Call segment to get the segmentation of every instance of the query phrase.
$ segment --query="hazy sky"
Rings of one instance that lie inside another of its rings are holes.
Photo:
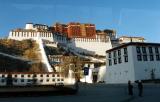
[[[147,41],[154,42],[160,42],[160,0],[0,0],[0,37],[8,36],[9,30],[17,28],[24,27],[27,22],[39,23],[46,24],[51,26],[52,25],[56,22],[65,23],[72,22],[72,21],[84,23],[92,23],[96,24],[96,28],[99,29],[113,29],[117,30],[117,35],[120,36],[126,35],[131,36],[140,36],[144,37]]]

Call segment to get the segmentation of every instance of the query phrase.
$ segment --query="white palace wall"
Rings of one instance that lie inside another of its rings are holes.
[[[54,34],[50,32],[28,31],[11,31],[8,38],[10,39],[21,40],[29,39],[38,40],[38,39],[47,40],[53,42],[63,43],[64,44],[69,48],[79,53],[82,53],[92,55],[96,55],[94,54],[105,56],[105,51],[111,48],[112,48],[111,42],[109,37],[105,39],[95,38],[97,39],[87,38],[73,38],[70,40],[66,40],[68,39],[64,36],[62,36],[55,34]]]
[[[98,39],[94,39],[80,38],[74,38],[68,45],[68,47],[76,51],[76,52],[88,54],[96,54],[105,56],[106,55],[105,52],[106,50],[112,48],[112,47],[109,37],[107,42],[103,42]]]

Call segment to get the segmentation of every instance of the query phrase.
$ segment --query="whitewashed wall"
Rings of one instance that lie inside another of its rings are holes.
[[[155,71],[155,79],[160,79],[160,61],[157,61],[156,58],[155,54],[155,50],[154,48],[156,47],[153,47],[153,49],[154,61],[150,61],[148,49],[148,47],[146,47],[148,60],[149,61],[138,61],[137,58],[136,46],[132,47],[134,48],[133,51],[133,56],[136,56],[132,58],[134,59],[134,63],[135,72],[136,78],[135,76],[136,80],[141,80],[139,79],[144,80],[151,79],[151,72],[153,68]],[[159,50],[160,52],[160,47]],[[143,56],[142,59],[143,60]]]
[[[105,54],[106,56],[105,51],[112,48],[112,46],[110,40],[110,38],[108,42],[102,42],[92,39],[82,39],[84,38],[80,39],[82,38],[78,38],[75,40],[73,39],[72,41],[68,46],[73,49],[77,52],[83,53],[84,52],[85,53],[96,54],[105,56]]]
[[[143,55],[141,52],[142,57],[142,61],[138,61],[137,56],[136,46],[133,45],[131,46],[126,47],[128,48],[128,54],[129,62],[125,63],[123,62],[125,61],[121,61],[124,63],[110,66],[108,66],[108,61],[107,61],[106,78],[106,83],[127,83],[128,80],[131,80],[133,82],[137,80],[145,80],[152,79],[151,76],[151,71],[154,70],[155,78],[156,79],[160,79],[160,66],[159,68],[160,64],[160,61],[157,61],[156,58],[155,50],[155,46],[152,46],[153,49],[154,61],[150,61],[150,56],[149,52],[148,47],[149,46],[145,45],[147,53],[147,59],[149,60],[145,61],[143,59]],[[129,71],[128,72],[126,75],[125,71]],[[108,58],[108,53],[107,55],[107,60]],[[159,50],[160,52],[160,48],[159,46]],[[138,46],[141,47],[143,46]]]
[[[133,82],[135,81],[134,66],[132,52],[133,54],[132,49],[132,47],[130,46],[126,48],[128,48],[128,62],[125,62],[124,59],[123,53],[124,53],[123,49],[121,49],[121,53],[122,63],[120,64],[117,63],[115,66],[113,63],[113,59],[112,62],[112,66],[109,66],[108,63],[108,55],[107,53],[107,58],[106,77],[105,81],[107,84],[114,83],[127,83],[129,79],[130,80]],[[112,59],[113,57],[113,52],[112,54]]]
[[[53,34],[50,32],[22,32],[20,31],[18,36],[18,32],[12,32],[12,30],[9,34],[8,38],[10,39],[21,40],[19,41],[29,39],[38,40],[39,38],[51,41],[51,42],[55,41],[53,39]]]

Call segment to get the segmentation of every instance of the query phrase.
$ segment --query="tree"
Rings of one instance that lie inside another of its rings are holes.
[[[73,71],[75,73],[75,77],[79,79],[80,77],[81,72],[83,64],[83,59],[79,58],[81,57],[75,56],[63,56],[63,61],[60,65],[60,66],[62,70],[62,74],[63,72],[65,76],[68,76],[69,69]]]
[[[32,64],[30,70],[29,68],[29,72],[45,72],[45,69],[43,67],[43,63],[41,62],[37,63]]]

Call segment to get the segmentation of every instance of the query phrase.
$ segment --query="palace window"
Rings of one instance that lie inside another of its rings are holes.
[[[147,60],[147,55],[143,55],[143,61],[147,61],[148,59]]]
[[[158,47],[155,47],[155,53],[159,53],[159,51]]]
[[[118,58],[118,63],[122,63],[121,57]]]
[[[137,59],[138,61],[142,61],[142,56],[141,55],[137,55]]]
[[[31,82],[31,79],[28,79],[27,82]]]
[[[137,53],[141,53],[140,47],[136,47],[136,49]]]
[[[142,52],[146,54],[146,47],[142,47]]]
[[[124,48],[124,54],[129,54],[127,52],[127,48]]]
[[[147,48],[149,49],[149,53],[152,54],[153,54],[153,52],[152,47]]]
[[[24,82],[24,79],[21,79],[21,82]]]
[[[52,74],[52,77],[55,77],[55,74]]]
[[[121,56],[121,50],[118,50],[118,56]]]
[[[35,75],[34,73],[33,77],[37,77],[36,73]]]
[[[114,59],[114,64],[117,64],[117,59]]]
[[[24,75],[21,75],[21,77],[24,77]]]
[[[52,79],[53,82],[55,82],[55,79]]]
[[[30,75],[27,76],[30,77]]]
[[[124,56],[125,63],[126,62],[128,62],[128,56]]]
[[[160,61],[160,55],[156,55],[156,60],[159,61]]]
[[[48,82],[49,82],[49,79],[45,80]]]
[[[150,55],[150,61],[154,61],[154,56],[152,55]]]
[[[108,53],[108,58],[111,58],[111,53]]]
[[[46,76],[49,77],[48,73]]]
[[[113,65],[112,64],[112,60],[111,59],[107,60],[109,61],[109,66]]]
[[[113,56],[116,57],[117,57],[116,51],[114,51]]]

